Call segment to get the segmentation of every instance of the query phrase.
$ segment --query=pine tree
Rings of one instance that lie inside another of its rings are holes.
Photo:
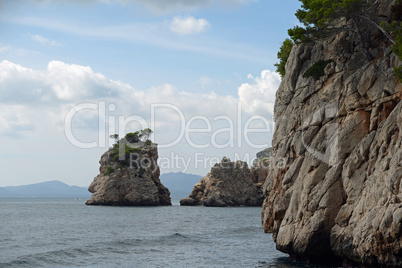
[[[370,62],[373,58],[368,49],[370,45],[370,36],[361,29],[366,29],[375,28],[381,31],[385,38],[393,44],[393,51],[402,61],[402,24],[399,20],[389,23],[385,21],[378,23],[376,22],[378,15],[373,13],[374,0],[299,0],[302,4],[301,8],[295,14],[303,26],[297,26],[287,31],[294,43],[313,41],[317,39],[326,37],[331,34],[338,33],[342,31],[350,31],[356,34],[360,43],[360,48]],[[287,58],[282,56],[286,50],[284,48],[289,41],[285,40],[278,54],[280,62],[276,64],[278,72],[283,76],[284,74],[284,68]],[[395,73],[400,81],[402,81],[402,66],[394,69]],[[344,18],[348,23],[347,24],[333,23],[337,20]],[[396,0],[396,4],[401,5],[400,0]]]

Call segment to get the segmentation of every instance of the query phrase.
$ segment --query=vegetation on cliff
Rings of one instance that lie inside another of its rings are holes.
[[[327,60],[319,60],[303,73],[303,78],[312,77],[316,80],[317,80],[325,74],[324,71],[325,67],[330,63],[334,61],[331,59]]]
[[[263,189],[265,196],[262,211],[262,221],[265,232],[272,233],[277,249],[290,254],[293,258],[335,266],[402,267],[402,228],[402,163],[402,85],[394,76],[395,68],[401,65],[399,54],[402,48],[398,43],[402,5],[393,0],[361,1],[324,1],[302,1],[305,5],[300,13],[310,24],[297,30],[303,33],[290,53],[281,85],[276,93],[275,106],[275,130],[272,141],[273,157]],[[364,3],[369,19],[358,15],[360,6],[352,6],[356,10],[355,18],[362,36],[353,30],[354,25],[351,17],[338,13],[339,18],[331,17],[335,9],[325,13],[324,5],[330,3]],[[373,60],[365,56],[362,37]],[[310,38],[311,42],[302,42],[303,37]],[[392,36],[393,41],[384,37],[387,33]],[[315,82],[305,77],[320,78]],[[319,16],[330,19],[318,21]],[[328,59],[334,59],[332,63],[325,64]]]
[[[159,180],[160,170],[157,162],[158,156],[157,144],[152,143],[148,138],[152,132],[149,128],[144,130],[126,134],[124,138],[118,140],[118,135],[112,135],[111,137],[117,140],[114,146],[104,153],[100,160],[99,174],[95,177],[88,190],[94,195],[85,203],[88,205],[136,206],[148,206],[171,205],[170,192]]]
[[[283,76],[285,73],[285,66],[290,53],[285,48],[291,48],[290,44],[302,42],[308,42],[344,31],[350,31],[358,37],[360,48],[369,61],[374,58],[369,51],[371,41],[367,29],[374,27],[382,32],[384,40],[393,44],[393,52],[402,60],[402,24],[399,17],[391,18],[378,22],[378,14],[372,11],[375,1],[369,0],[299,0],[302,4],[301,9],[297,10],[295,15],[303,26],[296,26],[288,30],[288,34],[292,40],[286,39],[283,43],[278,54],[279,63],[275,64],[277,71]],[[394,67],[394,72],[400,81],[402,81],[402,66]],[[345,19],[346,23],[339,23],[340,19]],[[401,1],[396,1],[399,5]]]
[[[130,155],[136,153],[138,154],[142,152],[141,148],[133,145],[142,142],[141,146],[148,146],[152,145],[152,141],[150,140],[150,136],[153,132],[151,129],[147,128],[146,129],[130,133],[127,133],[123,139],[119,140],[117,134],[112,135],[109,137],[116,139],[116,143],[113,146],[113,161],[118,163],[123,166],[128,166],[129,164]]]
[[[285,74],[285,67],[286,63],[291,51],[294,44],[294,43],[291,39],[287,38],[283,43],[278,53],[277,54],[278,60],[279,58],[279,63],[276,63],[273,65],[277,67],[277,72],[283,77]]]

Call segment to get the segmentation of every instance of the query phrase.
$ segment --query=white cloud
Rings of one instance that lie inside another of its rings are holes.
[[[80,99],[93,98],[109,98],[118,97],[123,90],[131,90],[130,86],[124,84],[118,81],[114,81],[107,79],[104,75],[95,72],[89,67],[81,66],[72,64],[68,64],[58,61],[53,61],[48,64],[47,71],[45,72],[46,78],[46,83],[50,85],[51,88],[59,100],[64,100],[75,101]]]
[[[65,119],[69,110],[76,105],[84,103],[96,106],[95,110],[87,109],[79,112],[73,116],[72,125],[73,135],[83,142],[99,142],[99,136],[109,137],[113,133],[138,130],[138,125],[135,121],[125,129],[112,129],[113,121],[118,122],[120,118],[127,119],[131,116],[144,119],[147,123],[151,122],[151,105],[166,105],[155,110],[154,122],[155,140],[160,146],[173,142],[180,134],[180,112],[185,120],[186,127],[193,129],[205,129],[207,125],[205,120],[210,123],[212,132],[217,131],[214,136],[210,133],[194,133],[184,137],[172,148],[160,148],[158,155],[162,158],[170,157],[172,152],[176,155],[191,160],[192,165],[196,164],[195,153],[201,153],[202,157],[221,158],[225,155],[234,159],[235,152],[243,160],[245,155],[253,156],[260,148],[246,144],[243,130],[246,123],[253,115],[258,115],[270,120],[274,101],[274,94],[280,78],[275,72],[263,71],[259,77],[248,76],[252,82],[241,85],[238,89],[238,96],[220,96],[212,92],[207,94],[193,93],[180,90],[168,83],[143,90],[136,90],[131,86],[119,81],[114,81],[89,67],[65,63],[58,61],[51,61],[45,70],[35,70],[4,60],[0,65],[0,141],[8,146],[1,153],[6,156],[15,151],[22,152],[37,152],[60,168],[46,175],[50,178],[59,175],[62,168],[64,177],[73,178],[85,174],[83,184],[89,184],[96,172],[98,159],[108,146],[95,149],[90,152],[74,147],[65,136]],[[248,138],[255,144],[266,146],[270,143],[272,133],[271,129],[259,134],[250,134]],[[197,167],[192,166],[186,171],[199,174],[209,171],[210,167],[208,160]],[[76,171],[75,166],[77,162],[93,167],[93,169]],[[34,166],[41,166],[35,154],[29,161]],[[233,145],[220,148],[213,145],[212,139],[219,145],[224,145],[233,140]],[[195,148],[192,144],[208,144],[205,150]],[[252,127],[264,127],[264,122],[254,121]],[[232,137],[224,130],[234,126]],[[25,170],[14,177],[27,178]],[[104,101],[106,110],[102,113],[99,107]],[[171,171],[184,171],[179,167],[172,167]],[[67,155],[70,162],[66,163],[61,155]],[[114,104],[116,109],[108,110],[109,104]],[[237,110],[240,102],[243,110]],[[21,139],[10,139],[9,136],[16,137]],[[102,122],[107,123],[103,129]],[[199,119],[190,121],[194,117]]]
[[[50,104],[56,101],[67,102],[65,101],[74,102],[80,100],[100,98],[116,98],[125,90],[132,90],[131,87],[119,81],[115,81],[108,79],[103,75],[95,72],[89,67],[82,66],[56,61],[50,61],[45,71],[35,70],[4,60],[0,64],[0,98],[3,103],[36,105],[42,103],[46,103]]]
[[[44,101],[51,93],[48,87],[44,82],[45,81],[42,73],[5,60],[0,63],[0,97],[1,103],[5,103],[13,105],[24,104],[35,105]]]
[[[191,16],[187,17],[185,17],[175,16],[170,24],[170,30],[176,33],[185,35],[188,34],[200,33],[204,31],[209,27],[210,27],[210,23],[205,19],[203,18],[197,19]]]
[[[35,131],[35,126],[29,121],[25,115],[28,111],[27,112],[26,108],[24,112],[24,107],[12,105],[10,106],[0,105],[0,136],[2,135],[14,137],[19,137],[21,132],[31,131]]]
[[[247,77],[252,80],[252,83],[245,83],[240,86],[238,90],[238,95],[244,106],[246,111],[251,114],[273,114],[273,110],[275,97],[275,94],[279,86],[281,80],[279,74],[268,70],[261,71],[261,76],[253,78],[252,74]]]
[[[137,113],[144,115],[149,112],[149,107],[156,103],[165,103],[172,104],[180,108],[186,116],[200,115],[209,116],[225,115],[236,116],[237,101],[240,101],[245,112],[251,115],[265,115],[272,114],[276,90],[280,82],[280,76],[276,73],[266,70],[262,71],[260,77],[248,76],[253,82],[242,84],[238,89],[238,98],[231,96],[220,96],[212,92],[207,94],[193,93],[182,91],[169,84],[160,85],[143,91],[136,90],[131,86],[120,81],[114,81],[95,71],[90,67],[64,63],[59,61],[51,61],[45,70],[34,70],[5,60],[0,63],[0,104],[7,105],[20,105],[20,107],[35,107],[47,105],[48,110],[53,111],[57,114],[75,104],[85,102],[96,102],[103,101],[116,104],[117,111],[128,116]],[[204,78],[206,84],[210,79]]]
[[[58,43],[54,41],[37,34],[33,34],[35,35],[31,35],[32,40],[33,40],[40,43],[45,45],[54,46],[58,45]]]

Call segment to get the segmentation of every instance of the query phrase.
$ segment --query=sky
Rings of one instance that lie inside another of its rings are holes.
[[[59,0],[1,0],[0,8],[0,187],[28,184],[51,180],[59,180],[71,185],[88,186],[99,171],[99,158],[114,142],[109,136],[116,133],[121,137],[127,133],[150,127],[154,132],[151,139],[158,144],[161,173],[184,172],[205,176],[213,164],[225,156],[250,163],[258,151],[270,146],[274,127],[273,114],[275,95],[281,78],[275,71],[276,55],[282,42],[287,36],[287,30],[298,23],[293,13],[301,6],[299,0],[272,1],[262,0]]]

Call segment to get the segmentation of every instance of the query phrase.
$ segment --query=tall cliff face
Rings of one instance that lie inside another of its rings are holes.
[[[275,131],[273,141],[273,163],[264,186],[265,199],[262,210],[262,223],[265,231],[272,233],[278,249],[294,256],[312,260],[328,260],[332,257],[371,265],[402,266],[402,193],[401,189],[402,169],[402,85],[397,81],[392,68],[401,64],[391,50],[391,45],[377,29],[368,27],[365,32],[370,33],[372,61],[368,60],[358,45],[360,40],[351,32],[342,32],[324,40],[294,46],[286,66],[286,73],[276,95],[275,112]],[[304,72],[318,60],[334,60],[325,67],[325,75],[318,80],[303,77]],[[392,17],[394,1],[384,0],[375,6],[378,15]]]
[[[89,205],[131,206],[146,206],[171,205],[170,192],[159,180],[160,170],[157,161],[158,157],[157,144],[151,144],[145,145],[140,143],[124,145],[125,146],[130,146],[132,152],[128,153],[124,153],[125,147],[123,147],[124,159],[119,159],[117,148],[111,148],[102,155],[100,162],[100,174],[95,177],[88,190],[94,195],[85,203]]]

